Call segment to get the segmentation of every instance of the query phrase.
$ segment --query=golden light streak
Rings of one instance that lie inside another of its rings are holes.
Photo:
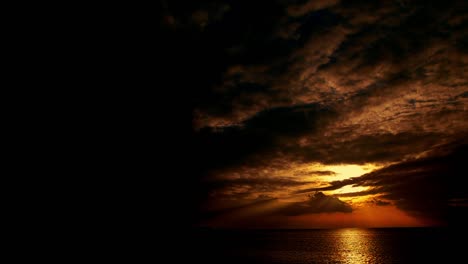
[[[367,263],[373,260],[373,256],[371,248],[372,244],[370,242],[373,240],[368,237],[373,235],[373,234],[364,229],[350,228],[345,229],[338,230],[337,238],[336,242],[340,249],[339,254],[340,260],[346,263],[354,264]]]
[[[335,181],[338,180],[343,180],[348,179],[353,177],[357,177],[367,173],[369,173],[375,170],[379,169],[383,167],[383,165],[378,164],[374,164],[368,163],[370,164],[359,165],[353,164],[331,165],[326,165],[322,167],[322,170],[327,171],[332,171],[336,173],[336,175],[334,176],[327,176],[323,177],[329,180]]]

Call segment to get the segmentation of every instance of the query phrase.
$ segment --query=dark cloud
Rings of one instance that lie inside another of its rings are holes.
[[[324,213],[340,212],[347,213],[351,213],[353,210],[351,206],[335,197],[325,195],[321,192],[317,192],[316,194],[310,195],[308,200],[304,202],[291,203],[289,206],[280,209],[273,213],[277,214],[288,215],[290,216],[307,214]]]
[[[377,199],[373,199],[371,202],[376,205],[379,206],[386,206],[392,204],[389,202]]]
[[[207,182],[205,184],[210,186],[211,188],[215,188],[219,190],[222,190],[226,188],[233,189],[237,189],[242,188],[241,194],[268,192],[279,190],[291,187],[303,186],[308,184],[315,183],[310,181],[300,181],[293,179],[289,177],[273,177],[251,176],[248,178],[224,179],[220,179]],[[228,194],[232,197],[232,193]],[[223,194],[223,191],[220,192]]]
[[[443,135],[430,133],[411,133],[407,133],[368,135],[359,136],[354,138],[346,139],[347,135],[344,133],[335,137],[329,137],[321,142],[311,142],[307,147],[297,147],[289,150],[297,157],[301,158],[305,161],[319,161],[323,163],[336,164],[345,163],[360,164],[368,162],[386,162],[402,160],[405,156],[427,150],[440,141]],[[412,148],[408,148],[411,143]]]
[[[257,83],[270,87],[268,92],[256,94],[256,103],[246,102],[237,97],[224,94],[223,105],[230,106],[230,111],[223,116],[212,116],[200,107],[200,125],[217,126],[224,124],[239,124],[265,109],[289,105],[325,102],[329,104],[338,103],[357,94],[365,94],[364,101],[373,96],[382,97],[382,92],[389,89],[395,92],[395,82],[404,80],[413,84],[417,81],[444,81],[438,77],[449,75],[449,80],[464,79],[460,72],[455,71],[448,66],[463,61],[462,57],[447,56],[453,47],[447,44],[447,40],[451,37],[458,39],[463,37],[457,35],[461,28],[454,29],[446,23],[447,18],[461,16],[458,8],[467,8],[461,2],[451,6],[439,1],[434,7],[410,0],[404,9],[398,2],[348,3],[338,4],[338,1],[309,1],[298,5],[287,6],[287,10],[300,10],[307,13],[306,17],[275,26],[286,28],[286,35],[302,36],[296,41],[292,41],[288,49],[276,49],[287,51],[283,54],[274,56],[269,64],[235,65],[240,70],[228,71],[221,87],[232,84],[232,76],[244,82]],[[451,84],[444,78],[445,86],[451,86]],[[272,70],[278,68],[286,69],[280,72]],[[379,87],[370,91],[365,87]],[[363,5],[367,11],[363,13]],[[353,108],[359,105],[353,104]]]
[[[220,128],[207,128],[203,129],[197,133],[197,149],[204,150],[199,153],[200,163],[207,162],[207,166],[212,168],[237,165],[240,163],[251,162],[255,163],[268,160],[275,153],[271,153],[276,149],[285,146],[290,139],[308,133],[312,133],[326,122],[326,118],[333,115],[333,111],[316,104],[287,107],[270,109],[259,113],[244,123],[242,127],[235,126]],[[284,151],[289,151],[285,147]],[[260,157],[255,160],[255,156]]]
[[[281,177],[261,178],[258,177],[254,178],[242,178],[227,180],[223,180],[217,183],[230,185],[234,184],[235,185],[264,185],[269,186],[276,185],[280,187],[289,186],[298,186],[308,184],[312,183],[311,182],[303,181],[299,181],[286,177]]]
[[[332,176],[336,175],[336,173],[332,171],[311,171],[308,173],[312,175],[325,176]]]
[[[258,201],[269,201],[275,199],[277,199],[268,195],[262,194],[261,194],[255,199]]]
[[[287,11],[289,15],[294,16],[302,16],[315,11],[323,9],[328,8],[335,5],[341,1],[339,0],[312,0],[304,3],[300,5],[292,5],[288,7]]]
[[[240,164],[248,164],[252,166],[273,166],[268,164],[271,160],[279,158],[304,162],[318,162],[332,164],[348,163],[361,164],[371,162],[385,162],[398,161],[415,154],[429,150],[447,136],[443,134],[429,133],[414,133],[408,132],[393,134],[388,133],[375,135],[367,135],[351,137],[348,132],[343,132],[323,138],[319,141],[309,136],[320,132],[320,128],[325,127],[335,113],[331,110],[315,105],[298,107],[273,109],[267,112],[263,112],[246,122],[244,127],[230,127],[219,129],[206,129],[199,132],[200,142],[198,149],[203,150],[199,155],[200,162],[211,168],[221,167],[234,167]],[[317,174],[326,175],[322,172],[307,172],[308,175]]]

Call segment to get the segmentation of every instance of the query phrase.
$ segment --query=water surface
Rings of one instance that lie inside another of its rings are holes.
[[[345,263],[449,263],[459,263],[454,254],[454,249],[449,246],[453,243],[447,230],[438,228],[396,228],[374,229],[356,229],[307,230],[258,230],[242,231],[238,230],[222,231],[205,231],[197,233],[191,243],[196,259],[205,263]]]

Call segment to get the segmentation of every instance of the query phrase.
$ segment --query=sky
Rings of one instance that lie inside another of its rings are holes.
[[[220,228],[309,228],[422,226],[459,225],[468,219],[468,192],[464,183],[468,150],[468,73],[468,1],[346,1],[342,0],[194,1],[163,0],[158,2],[162,13],[158,22],[164,31],[172,64],[167,66],[174,75],[171,87],[184,102],[179,108],[185,113],[187,136],[178,155],[183,156],[180,166],[191,168],[173,177],[192,189],[186,195],[186,215],[193,226]]]

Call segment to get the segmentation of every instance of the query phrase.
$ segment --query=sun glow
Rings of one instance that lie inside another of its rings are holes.
[[[377,164],[370,164],[358,165],[354,164],[330,165],[323,166],[322,169],[327,171],[331,171],[335,173],[334,175],[326,176],[323,177],[323,180],[330,182],[331,181],[339,181],[349,179],[354,177],[358,177],[376,170],[381,168],[385,165]],[[344,194],[348,193],[361,192],[365,191],[369,189],[369,187],[361,186],[346,185],[338,189],[326,193],[330,195]],[[368,199],[360,199],[360,202],[367,200]]]
[[[341,165],[331,165],[324,166],[325,170],[327,170],[335,172],[337,174],[331,179],[336,180],[343,180],[348,179],[354,177],[360,176],[364,174],[369,173],[373,171],[382,167],[384,167],[382,165],[372,164],[359,165],[351,164],[345,164]]]
[[[360,192],[365,191],[369,189],[369,187],[359,186],[358,186],[347,185],[343,187],[332,192],[332,194],[342,194],[347,193]]]

